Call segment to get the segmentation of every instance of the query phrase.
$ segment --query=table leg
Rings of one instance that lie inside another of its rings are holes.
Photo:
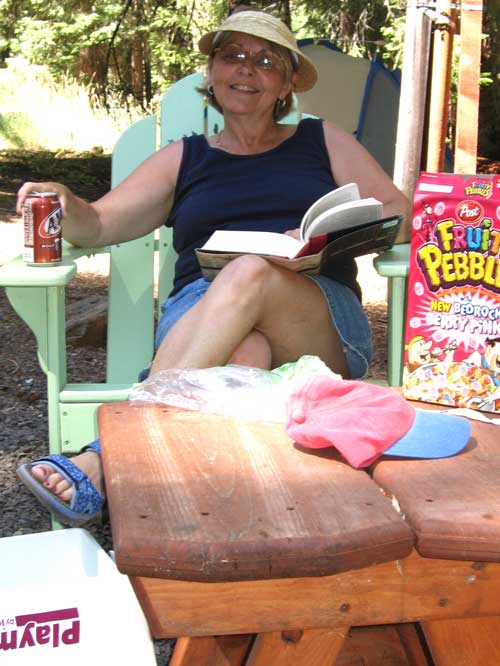
[[[345,637],[349,631],[349,627],[330,628],[271,632],[257,635],[247,660],[245,666],[289,666],[332,666],[335,662],[336,658],[342,647]]]
[[[246,635],[235,635],[208,637],[182,637],[177,640],[169,666],[243,666],[244,662],[253,638],[252,634]]]
[[[479,617],[475,618],[452,620],[441,620],[421,623],[430,650],[436,666],[498,666],[500,662],[500,617]]]
[[[398,625],[393,625],[397,632],[399,639],[409,663],[412,666],[426,666],[430,663],[426,653],[427,648],[423,648],[424,639],[420,637],[421,632],[418,631],[418,626],[414,623],[403,623]]]

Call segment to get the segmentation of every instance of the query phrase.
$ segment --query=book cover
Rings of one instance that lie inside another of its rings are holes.
[[[420,176],[414,195],[403,377],[403,393],[408,399],[500,413],[500,176],[443,174],[423,172]]]

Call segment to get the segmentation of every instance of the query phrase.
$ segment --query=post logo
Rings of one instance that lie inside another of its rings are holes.
[[[472,200],[465,200],[458,204],[456,208],[456,214],[458,219],[462,222],[467,223],[471,223],[476,222],[480,220],[484,217],[484,210],[480,203]]]

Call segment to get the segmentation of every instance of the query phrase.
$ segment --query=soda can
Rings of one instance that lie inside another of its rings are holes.
[[[25,262],[32,265],[45,265],[60,262],[62,258],[62,239],[61,220],[62,216],[60,202],[55,192],[32,192],[23,203],[24,249],[23,257]]]

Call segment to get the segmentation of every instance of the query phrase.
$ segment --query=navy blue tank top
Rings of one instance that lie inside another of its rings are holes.
[[[200,277],[201,273],[194,250],[202,246],[216,229],[252,230],[281,232],[298,227],[305,212],[314,201],[336,187],[332,174],[321,119],[304,119],[299,124],[294,134],[272,150],[254,155],[234,155],[210,146],[203,135],[194,135],[183,138],[183,154],[171,213],[166,224],[173,227],[173,243],[178,256],[175,269],[173,294],[187,284]],[[349,286],[360,296],[359,287],[356,282],[357,269],[354,259],[338,260],[327,275]]]

